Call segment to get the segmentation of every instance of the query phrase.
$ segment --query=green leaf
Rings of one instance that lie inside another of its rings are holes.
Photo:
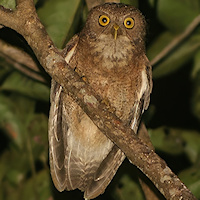
[[[44,5],[38,10],[38,14],[42,22],[45,26],[48,33],[55,44],[60,48],[62,48],[69,33],[71,28],[76,27],[77,23],[79,22],[80,18],[77,14],[77,13],[81,14],[80,7],[81,0],[73,0],[75,1],[67,0],[47,0],[49,1],[45,1]],[[70,37],[71,37],[75,34],[71,33]]]
[[[187,156],[192,163],[196,163],[198,161],[200,153],[200,133],[196,131],[188,130],[182,130],[181,135],[181,136],[185,142],[185,146],[184,149],[186,150],[184,150]]]
[[[196,77],[199,72],[200,74],[200,50],[198,50],[195,55],[194,58],[194,64],[191,76],[192,80],[193,79]]]
[[[156,150],[164,152],[169,154],[176,155],[181,153],[184,152],[184,140],[179,136],[177,131],[166,127],[158,127],[160,128],[152,129],[148,129],[148,132],[150,136],[152,142]]]
[[[39,100],[45,101],[49,101],[50,89],[45,85],[39,82],[35,81],[30,78],[25,76],[18,72],[14,72],[10,74],[4,82],[1,87],[1,90],[3,90],[17,92],[26,96]]]
[[[51,184],[50,178],[50,174],[48,170],[43,170],[34,177],[33,175],[23,186],[23,188],[21,191],[21,198],[19,199],[25,200],[30,199],[28,200],[33,200],[37,199],[38,200],[51,199],[52,192],[51,191],[51,187],[50,182]]]
[[[16,5],[16,1],[14,0],[0,0],[0,5],[4,6],[5,8],[14,9],[15,9]]]
[[[136,7],[138,7],[138,0],[123,0],[119,2],[129,5],[132,5]]]
[[[0,57],[0,85],[2,81],[3,82],[6,76],[10,73],[11,73],[12,70],[13,72],[12,65],[8,64],[4,58]]]
[[[194,164],[198,159],[198,155],[200,155],[200,145],[199,147],[200,141],[200,133],[193,130],[188,130],[171,128],[167,127],[159,127],[161,128],[153,129],[148,129],[149,135],[150,133],[151,140],[156,150],[157,150],[170,154],[175,155],[183,153],[185,153],[190,161]]]
[[[191,102],[191,109],[193,113],[198,120],[200,120],[200,100],[199,102],[200,96],[200,49],[196,54],[194,60],[194,66],[192,72],[191,78],[193,83],[192,95]]]
[[[4,182],[3,187],[4,200],[28,200],[26,199],[33,200],[44,200],[53,199],[52,195],[51,186],[50,175],[49,171],[45,169],[38,172],[35,176],[31,176],[26,180],[22,181],[20,185],[16,186],[9,185],[7,182]]]
[[[199,13],[200,7],[199,0],[166,0],[159,0],[157,5],[158,17],[161,22],[171,31],[173,32],[180,33],[186,28]]]
[[[200,189],[199,191],[200,185],[200,172],[199,167],[200,163],[199,162],[197,163],[193,166],[190,168],[183,171],[178,175],[180,178],[186,185],[191,191],[195,196],[198,199],[200,199]]]
[[[21,182],[25,179],[27,172],[31,171],[30,170],[29,157],[29,155],[26,149],[26,145],[24,149],[20,149],[13,146],[10,146],[10,149],[5,151],[4,152],[1,156],[0,158],[1,160],[1,169],[3,169],[1,172],[2,180],[0,180],[0,184],[1,183],[6,181],[8,185],[14,186],[16,187],[21,184]]]
[[[20,96],[15,95],[7,97],[4,95],[0,94],[0,127],[4,129],[11,140],[15,144],[22,149],[26,149],[27,145],[27,138],[30,142],[34,158],[39,160],[40,158],[44,160],[42,157],[44,151],[47,151],[48,147],[47,127],[48,117],[42,114],[35,114],[34,112],[35,106],[35,102],[27,98]]]
[[[155,7],[155,6],[157,2],[157,0],[148,0],[149,3],[151,7]]]
[[[10,95],[9,98],[2,94],[0,94],[0,125],[7,133],[10,138],[21,148],[24,144],[24,136],[26,133],[26,128],[29,122],[29,118],[32,114],[34,110],[35,106],[35,104],[32,100],[25,98],[21,96],[14,95]]]
[[[138,182],[134,181],[128,174],[124,174],[119,181],[118,185],[121,187],[116,188],[115,192],[113,194],[114,199],[119,200],[127,199],[131,199],[144,200],[143,193],[142,195],[141,189]]]
[[[6,196],[2,199],[12,200],[10,199],[22,199],[21,196],[24,195],[27,186],[26,182],[22,188],[22,184],[28,176],[28,180],[36,180],[29,174],[33,174],[32,166],[33,166],[35,162],[47,163],[48,148],[47,125],[47,117],[42,114],[34,114],[35,108],[35,102],[26,97],[18,95],[11,95],[10,94],[8,98],[5,94],[0,94],[0,123],[1,129],[9,130],[7,132],[11,139],[9,143],[9,149],[0,154],[0,158],[1,162],[0,167],[1,172],[0,179],[0,183],[4,183],[3,193]],[[36,185],[39,195],[43,199],[49,199],[46,196],[50,189],[49,185],[45,184],[50,181],[43,176],[40,181],[38,180],[39,187]],[[36,192],[32,187],[32,193]],[[47,169],[48,177],[50,172]],[[43,182],[41,183],[42,178]],[[12,195],[9,194],[16,194]],[[31,185],[30,188],[31,191]]]
[[[197,77],[199,78],[197,79],[196,80],[194,84],[196,85],[193,88],[192,93],[191,104],[191,108],[192,112],[197,119],[200,120],[200,100],[199,102],[200,96],[200,73]]]
[[[0,158],[1,159],[0,166],[1,173],[0,174],[0,183],[2,183],[2,182],[7,170],[7,167],[3,161],[2,156],[3,158],[2,154]],[[0,197],[0,199],[1,199],[1,198]]]
[[[48,138],[47,134],[48,130],[47,124],[48,124],[48,117],[42,114],[35,114],[31,116],[28,127],[29,134],[28,134],[34,160],[40,160],[45,163],[46,161],[47,163],[47,155],[46,157],[48,150]]]

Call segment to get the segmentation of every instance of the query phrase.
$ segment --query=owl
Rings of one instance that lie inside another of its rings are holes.
[[[144,111],[148,107],[152,88],[152,82],[151,67],[148,59],[145,54],[145,43],[146,25],[144,17],[139,10],[132,6],[114,3],[106,3],[92,9],[89,14],[84,27],[81,32],[73,37],[62,52],[68,65],[77,72],[83,80],[87,82],[106,104],[113,108],[113,112],[123,121],[124,125],[131,127],[137,134],[137,131],[141,116]],[[53,181],[55,186],[59,191],[79,189],[84,192],[84,199],[92,199],[103,193],[115,174],[125,157],[124,153],[109,139],[105,136],[72,98],[63,89],[59,84],[52,80],[51,93],[51,104],[49,122],[49,146],[50,168]]]

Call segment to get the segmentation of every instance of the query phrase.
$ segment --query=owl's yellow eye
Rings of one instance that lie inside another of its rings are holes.
[[[109,24],[110,20],[109,17],[108,17],[105,15],[101,15],[99,18],[99,23],[101,26],[105,26]]]
[[[135,23],[133,18],[128,17],[128,19],[127,17],[124,21],[124,26],[128,29],[130,29],[134,27]]]

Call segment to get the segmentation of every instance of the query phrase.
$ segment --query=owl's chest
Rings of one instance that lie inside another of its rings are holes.
[[[95,63],[99,63],[99,66],[103,69],[101,70],[107,69],[111,69],[116,68],[120,69],[130,64],[129,63],[133,54],[134,47],[133,46],[128,38],[124,36],[120,36],[119,38],[115,40],[110,36],[101,35],[97,40],[97,41],[91,44],[90,45],[90,52],[92,56],[94,64]]]
[[[100,44],[95,44],[96,46],[91,48],[78,50],[77,51],[70,61],[70,65],[74,68],[76,67],[78,73],[81,73],[78,75],[86,77],[89,83],[95,90],[97,92],[102,96],[109,97],[108,93],[114,96],[114,92],[119,94],[121,93],[125,95],[126,91],[131,95],[131,91],[135,91],[136,84],[137,86],[139,77],[137,77],[137,68],[132,60],[132,53],[131,53],[133,46],[125,48],[126,44],[120,42],[113,44],[109,42],[103,41],[105,42],[104,46],[101,41]]]
[[[125,64],[116,61],[114,68],[105,68],[103,61],[108,62],[104,60],[99,60],[98,62],[94,62],[96,58],[85,57],[79,56],[79,59],[71,59],[71,65],[77,68],[81,72],[80,76],[85,76],[88,81],[90,85],[99,96],[104,100],[109,102],[112,107],[116,108],[116,112],[117,116],[123,119],[126,119],[130,112],[137,98],[138,94],[138,90],[140,87],[141,81],[141,77],[136,66],[132,63],[128,63],[124,61]]]

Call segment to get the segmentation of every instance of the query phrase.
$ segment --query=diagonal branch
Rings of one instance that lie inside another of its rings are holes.
[[[166,198],[167,199],[175,200],[179,199],[186,200],[190,199],[195,200],[196,199],[186,187],[169,168],[163,160],[152,150],[139,139],[129,127],[125,127],[121,121],[112,113],[108,111],[107,106],[101,103],[101,99],[96,95],[88,84],[82,81],[78,75],[68,66],[59,52],[47,34],[36,13],[33,1],[31,0],[17,0],[17,10],[12,12],[8,11],[1,7],[0,10],[0,24],[10,27],[22,35],[26,40],[33,50],[39,61],[49,75],[65,88],[67,93],[78,103],[85,112],[105,135],[113,141],[126,155],[130,161],[132,163],[138,167],[155,185]]]

